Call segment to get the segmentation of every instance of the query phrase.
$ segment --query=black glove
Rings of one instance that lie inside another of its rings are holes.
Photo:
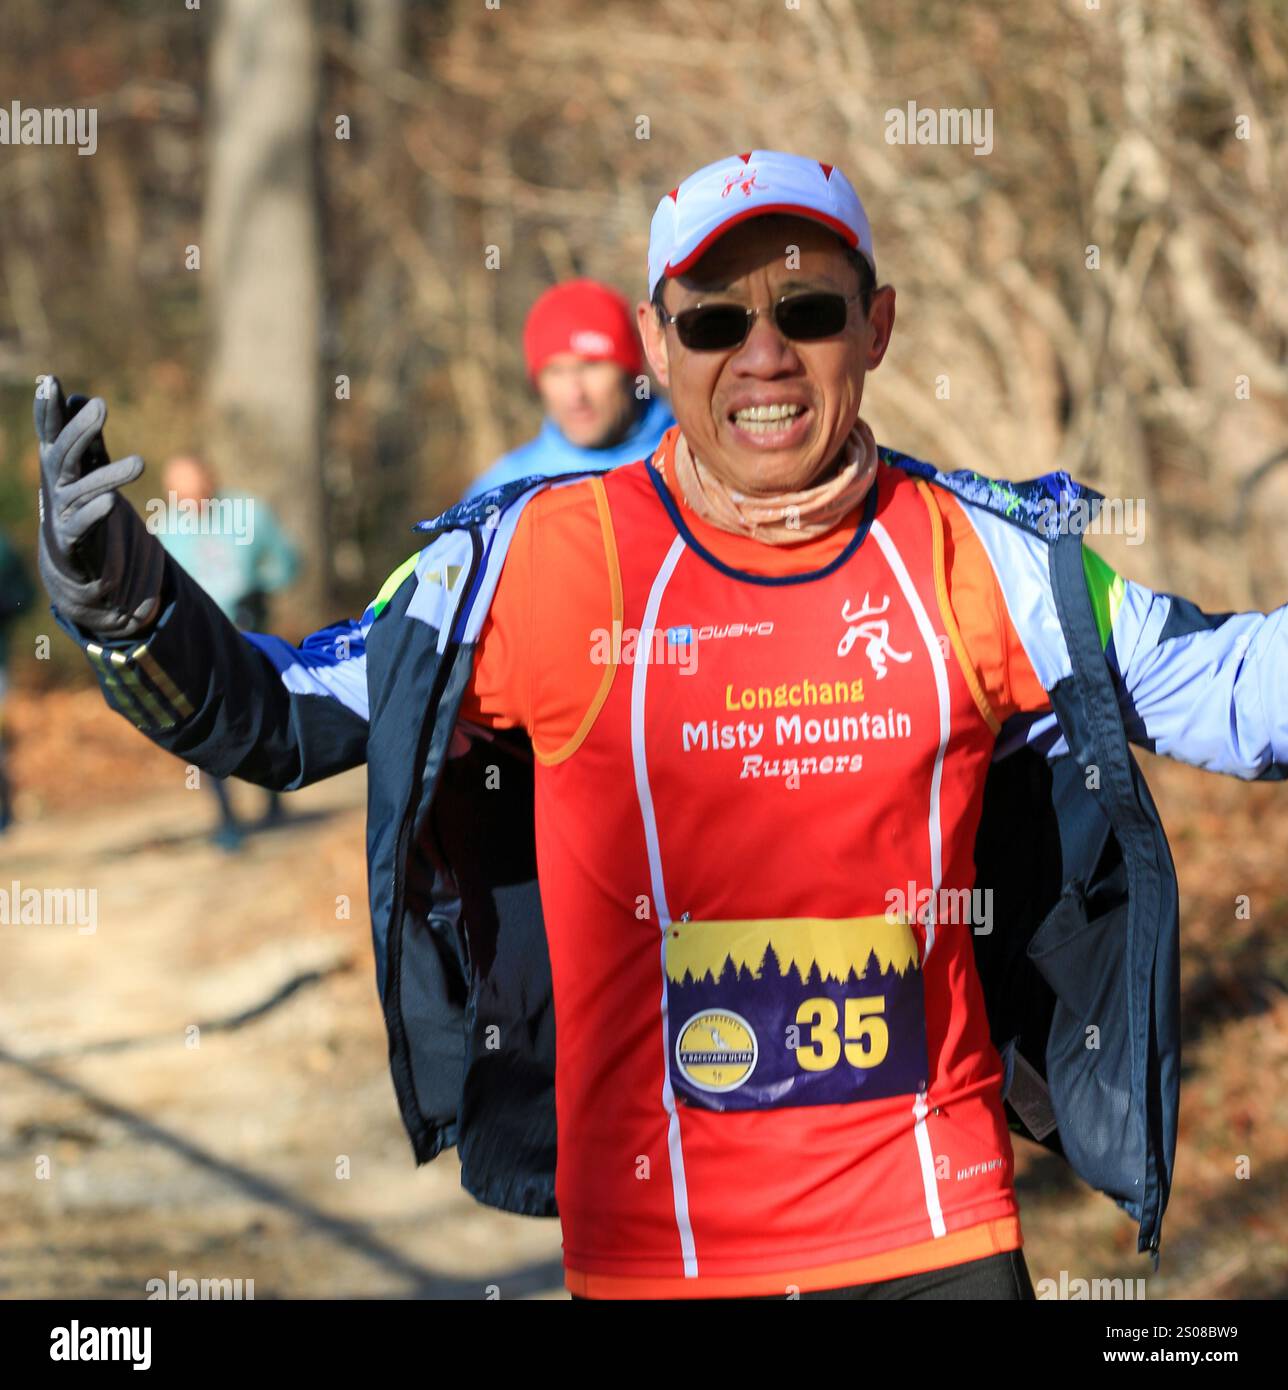
[[[101,435],[107,407],[102,399],[73,396],[65,402],[58,378],[50,376],[41,378],[33,408],[39,445],[41,469],[39,571],[53,604],[65,616],[104,640],[137,636],[155,620],[159,609],[166,553],[138,514],[116,491],[141,476],[145,464],[138,455],[111,463]]]

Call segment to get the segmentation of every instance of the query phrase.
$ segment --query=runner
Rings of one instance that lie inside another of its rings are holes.
[[[168,459],[162,473],[163,523],[153,528],[165,549],[240,628],[266,628],[271,595],[288,587],[298,573],[298,553],[281,529],[267,504],[260,498],[218,487],[212,469],[201,459],[186,455]],[[248,828],[235,813],[225,779],[208,773],[203,780],[218,803],[220,820],[211,840],[229,853],[241,848]],[[279,795],[270,789],[261,824],[274,826],[284,818]]]
[[[422,524],[429,543],[392,575],[361,619],[322,630],[300,646],[234,629],[178,566],[159,560],[134,512],[113,494],[142,464],[105,462],[101,400],[68,415],[54,381],[36,399],[46,502],[40,564],[61,624],[96,664],[108,702],[186,760],[288,789],[368,760],[370,905],[395,1090],[419,1162],[456,1143],[467,1190],[504,1210],[561,1216],[567,1287],[579,1298],[1031,1297],[1014,1186],[1012,1129],[1048,1146],[1138,1221],[1138,1247],[1157,1255],[1174,1159],[1179,1088],[1176,883],[1161,826],[1126,743],[1247,779],[1288,772],[1284,612],[1213,615],[1122,578],[1084,547],[1076,524],[1097,496],[1060,474],[1015,484],[944,471],[877,444],[859,409],[894,329],[895,290],[878,282],[868,215],[839,168],[792,155],[756,150],[700,169],[662,198],[652,222],[643,343],[678,417],[653,455],[598,477],[512,484]]]
[[[590,280],[574,280],[550,288],[535,301],[526,320],[523,341],[528,375],[541,400],[545,416],[539,435],[501,458],[471,484],[464,496],[473,497],[515,479],[612,468],[651,454],[674,419],[663,397],[639,394],[641,381],[648,384],[638,337],[628,303],[612,287]]]

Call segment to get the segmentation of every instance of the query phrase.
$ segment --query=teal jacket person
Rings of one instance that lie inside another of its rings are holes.
[[[149,525],[167,552],[186,570],[238,626],[253,628],[265,625],[269,595],[290,585],[298,570],[298,553],[281,529],[265,501],[241,492],[217,489],[209,469],[198,459],[178,456],[167,464],[163,478],[164,498],[156,499]]]

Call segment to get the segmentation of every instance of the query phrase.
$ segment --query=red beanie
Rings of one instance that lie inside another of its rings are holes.
[[[563,283],[546,290],[533,304],[525,323],[523,342],[529,377],[534,380],[544,365],[556,354],[569,352],[586,359],[616,361],[628,374],[637,375],[642,369],[641,348],[630,306],[624,297],[607,285],[586,278]]]

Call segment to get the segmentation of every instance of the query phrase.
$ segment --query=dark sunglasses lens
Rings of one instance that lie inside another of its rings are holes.
[[[723,306],[715,305],[683,311],[676,316],[675,324],[680,341],[688,348],[699,351],[719,350],[734,347],[745,338],[747,330],[747,316],[744,310],[735,305]]]
[[[806,341],[835,336],[844,330],[847,318],[847,306],[844,297],[838,293],[821,292],[789,296],[778,305],[775,318],[780,330],[789,339]]]

